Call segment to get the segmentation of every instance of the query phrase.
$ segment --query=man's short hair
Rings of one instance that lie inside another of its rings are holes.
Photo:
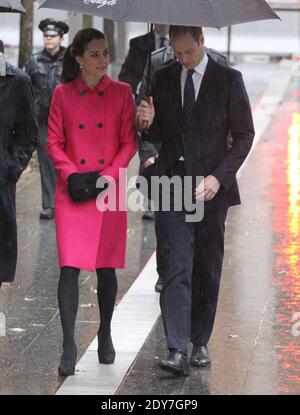
[[[203,34],[202,27],[191,26],[187,26],[171,25],[169,31],[169,36],[171,40],[179,36],[190,34],[196,42],[199,42],[201,35]]]

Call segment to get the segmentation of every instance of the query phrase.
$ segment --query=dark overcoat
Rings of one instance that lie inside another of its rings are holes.
[[[22,71],[6,63],[6,77],[0,77],[0,282],[13,282],[15,274],[17,255],[17,243],[16,210],[15,203],[16,183],[27,165],[37,144],[37,129],[36,110],[31,83],[29,77]]]
[[[53,93],[57,85],[60,84],[63,65],[63,60],[65,51],[65,47],[60,47],[60,49],[55,56],[51,56],[45,49],[34,54],[30,57],[25,66],[26,71],[30,77],[34,91],[38,120],[39,125],[47,125],[51,101]]]
[[[142,79],[147,59],[150,53],[155,50],[155,36],[153,32],[150,32],[146,34],[135,38],[130,41],[130,46],[128,54],[119,74],[119,80],[130,84],[132,88],[133,93],[137,93],[136,92],[138,85]]]

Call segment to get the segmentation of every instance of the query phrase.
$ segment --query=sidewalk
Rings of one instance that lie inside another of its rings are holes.
[[[165,354],[164,338],[160,318],[155,325],[155,309],[159,298],[148,280],[146,296],[153,300],[153,328],[133,365],[115,392],[119,394],[203,394],[300,393],[299,339],[292,335],[292,314],[300,310],[297,303],[299,267],[299,181],[299,154],[300,126],[296,115],[289,139],[288,134],[293,112],[299,111],[299,82],[296,77],[290,83],[282,104],[278,109],[272,123],[255,149],[243,170],[240,182],[243,205],[230,211],[227,223],[225,256],[220,299],[215,329],[209,346],[213,361],[211,369],[193,370],[189,379],[180,379],[167,376],[157,368],[157,357]],[[24,175],[18,187],[19,260],[16,281],[11,285],[5,284],[0,293],[0,311],[6,315],[7,335],[0,338],[0,394],[54,394],[61,385],[57,370],[61,349],[61,333],[56,296],[58,272],[54,223],[39,223],[40,187],[38,171],[32,170]],[[126,294],[155,249],[153,222],[141,222],[141,213],[129,213],[127,269],[118,272],[119,289],[118,303],[126,302]],[[80,357],[87,350],[98,330],[98,313],[95,290],[96,280],[93,274],[82,272],[80,279],[80,303],[76,334]],[[259,108],[258,104],[272,77],[277,64],[244,64],[237,68],[242,70],[253,108]],[[103,370],[96,360],[86,369],[82,369],[85,356],[78,362],[76,375],[67,379],[57,393],[96,393],[93,385],[85,384],[85,391],[71,391],[72,385],[85,374],[99,384],[98,376]],[[139,160],[135,159],[130,168],[130,174],[136,174]],[[134,337],[137,324],[123,327]],[[110,370],[118,372],[118,358]]]

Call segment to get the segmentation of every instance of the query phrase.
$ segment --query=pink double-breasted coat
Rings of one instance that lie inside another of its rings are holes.
[[[71,173],[101,170],[101,176],[109,176],[116,181],[118,190],[118,182],[119,168],[126,168],[136,152],[136,143],[134,123],[135,109],[131,89],[129,85],[113,80],[106,74],[94,90],[89,89],[80,76],[72,82],[59,85],[55,90],[52,100],[49,118],[48,145],[48,154],[53,161],[57,174],[57,179],[55,199],[55,212],[56,232],[60,267],[69,266],[93,271],[97,268],[123,268],[125,264],[127,229],[127,212],[109,210],[102,212],[98,210],[94,199],[84,203],[76,203],[71,200],[67,188],[67,178]]]

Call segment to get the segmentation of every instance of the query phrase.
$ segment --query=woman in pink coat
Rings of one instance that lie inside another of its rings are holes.
[[[135,112],[131,89],[129,85],[112,80],[106,73],[109,63],[109,55],[107,41],[104,34],[94,29],[85,29],[78,32],[65,54],[62,78],[62,84],[57,87],[53,96],[49,118],[48,153],[54,164],[57,174],[57,180],[55,200],[55,216],[59,261],[61,270],[58,288],[58,300],[63,333],[63,353],[58,370],[60,375],[65,376],[74,374],[77,355],[77,350],[74,338],[75,323],[78,306],[78,280],[80,269],[96,271],[98,280],[97,292],[101,322],[98,333],[98,355],[100,363],[110,364],[114,362],[115,352],[110,333],[110,327],[117,291],[117,281],[115,269],[125,267],[125,260],[127,225],[127,213],[123,211],[98,211],[96,204],[96,196],[104,189],[95,187],[100,175],[107,177],[108,182],[115,181],[117,195],[119,168],[126,168],[136,151],[134,118]],[[140,122],[149,120],[148,107],[139,112]]]

